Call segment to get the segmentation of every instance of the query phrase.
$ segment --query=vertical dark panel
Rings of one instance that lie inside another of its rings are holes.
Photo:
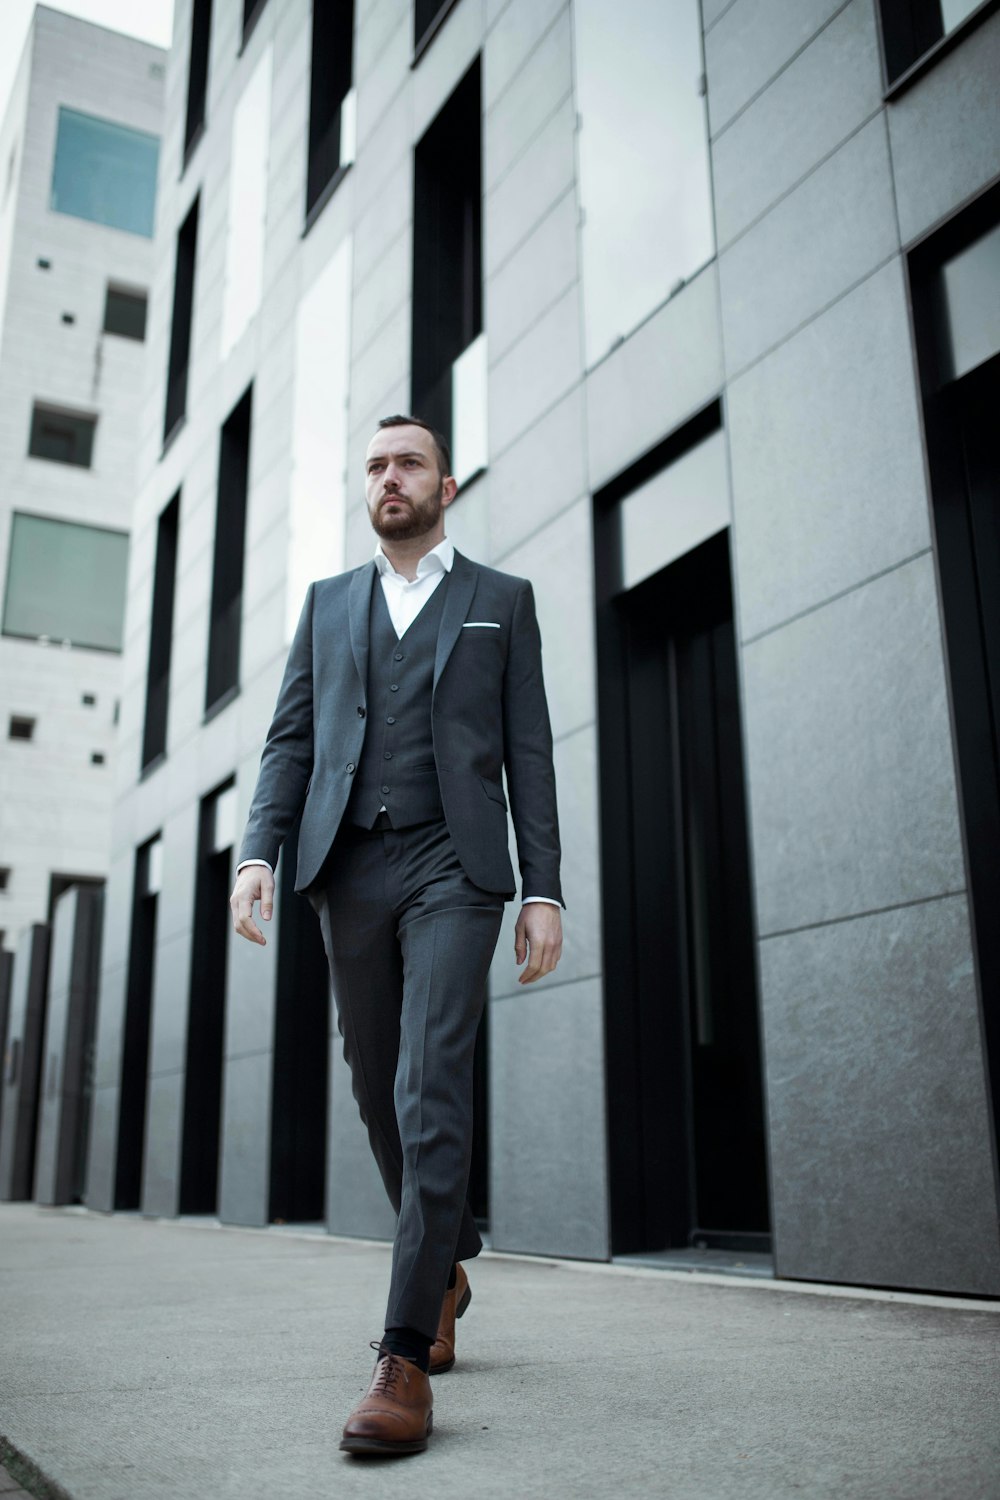
[[[178,234],[175,264],[175,276],[164,429],[164,439],[168,438],[186,413],[188,372],[190,355],[198,229],[199,202],[196,198]]]
[[[124,1023],[122,1043],[114,1207],[132,1210],[140,1208],[144,1151],[154,964],[156,941],[158,892],[150,878],[150,865],[153,848],[159,843],[159,836],[136,850]]]
[[[205,120],[212,14],[212,0],[193,0],[191,24],[187,98],[184,141],[185,160],[202,132]]]
[[[310,95],[306,213],[310,212],[340,170],[343,101],[351,89],[354,17],[354,0],[313,0]]]
[[[945,34],[940,0],[880,0],[880,10],[887,78],[890,83],[902,74]]]
[[[169,690],[180,499],[179,492],[164,509],[158,521],[147,674],[146,706],[142,755],[143,769],[165,752]]]
[[[414,203],[412,357],[412,410],[440,430],[450,442],[452,438],[451,369],[456,359],[482,330],[481,167],[481,99],[480,66],[478,57],[417,145],[414,158]]]
[[[205,705],[207,710],[238,686],[246,519],[252,404],[252,385],[247,390],[223,426],[220,444],[213,578]]]

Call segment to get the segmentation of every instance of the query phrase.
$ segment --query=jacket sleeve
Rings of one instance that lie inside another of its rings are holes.
[[[276,867],[279,848],[302,807],[313,768],[313,701],[312,634],[314,585],[310,583],[292,644],[261,758],[260,769],[237,862],[260,859]]]
[[[529,897],[556,898],[563,906],[560,878],[560,847],[551,730],[542,674],[541,642],[531,584],[523,581],[515,602],[503,688],[503,724],[505,769],[522,882],[522,900]]]

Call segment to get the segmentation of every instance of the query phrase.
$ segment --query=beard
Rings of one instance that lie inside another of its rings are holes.
[[[371,519],[372,527],[381,539],[400,541],[414,539],[424,535],[437,525],[442,511],[443,479],[439,479],[439,484],[434,494],[422,500],[414,500],[408,496],[402,503],[409,508],[394,514],[386,514],[384,506],[384,499],[380,501]]]

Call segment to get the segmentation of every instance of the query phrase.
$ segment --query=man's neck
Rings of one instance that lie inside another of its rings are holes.
[[[430,552],[445,539],[443,533],[439,534],[435,532],[420,537],[403,540],[388,540],[380,537],[381,549],[396,572],[409,581],[415,580],[419,561]]]

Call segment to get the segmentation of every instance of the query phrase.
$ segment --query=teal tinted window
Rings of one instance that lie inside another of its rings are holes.
[[[159,142],[158,137],[60,106],[50,207],[55,211],[148,237],[153,235]]]
[[[78,646],[121,651],[129,537],[124,533],[22,513],[13,513],[3,624],[4,634],[37,639],[41,637]]]

